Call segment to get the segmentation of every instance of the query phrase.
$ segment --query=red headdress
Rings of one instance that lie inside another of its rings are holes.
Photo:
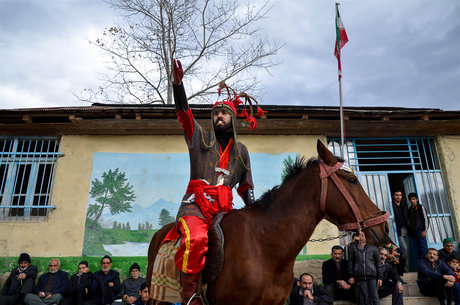
[[[243,120],[249,122],[250,130],[256,129],[257,124],[256,117],[261,118],[268,111],[264,111],[260,108],[256,99],[243,92],[238,95],[233,89],[225,84],[225,82],[220,82],[218,90],[220,96],[222,89],[226,89],[228,94],[228,100],[219,101],[214,104],[213,109],[216,107],[224,107],[230,109],[233,113],[233,117],[236,119],[237,116],[245,119]],[[237,109],[239,105],[243,103],[240,98],[244,98],[244,107],[240,114],[238,114]],[[254,116],[253,109],[253,103],[257,104],[257,112]],[[245,105],[248,105],[250,111],[249,115]]]

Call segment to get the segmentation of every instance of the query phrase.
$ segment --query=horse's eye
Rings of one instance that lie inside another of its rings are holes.
[[[350,182],[352,184],[357,184],[357,180],[355,178],[351,178],[347,181]]]

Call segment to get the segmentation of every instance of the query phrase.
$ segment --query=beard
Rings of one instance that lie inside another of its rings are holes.
[[[232,124],[231,122],[227,124],[222,120],[218,120],[215,124],[214,122],[214,128],[215,132],[222,133],[224,133],[231,132]]]
[[[59,269],[54,269],[56,270],[49,270],[49,273],[53,273],[51,274],[57,273]]]

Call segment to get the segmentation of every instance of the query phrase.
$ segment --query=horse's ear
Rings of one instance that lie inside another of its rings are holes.
[[[317,142],[317,149],[319,157],[322,160],[328,165],[332,166],[336,164],[338,161],[337,159],[322,142],[318,139]]]

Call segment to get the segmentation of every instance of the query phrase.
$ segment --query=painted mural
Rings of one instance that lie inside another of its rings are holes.
[[[83,256],[100,256],[106,254],[118,256],[146,256],[150,239],[155,232],[164,225],[174,221],[180,202],[188,183],[189,175],[189,155],[185,153],[170,153],[166,154],[158,153],[94,153],[86,220]],[[285,166],[295,159],[295,153],[272,154],[258,153],[250,153],[256,199],[266,191],[281,182]],[[244,204],[234,190],[234,208],[241,208]]]

